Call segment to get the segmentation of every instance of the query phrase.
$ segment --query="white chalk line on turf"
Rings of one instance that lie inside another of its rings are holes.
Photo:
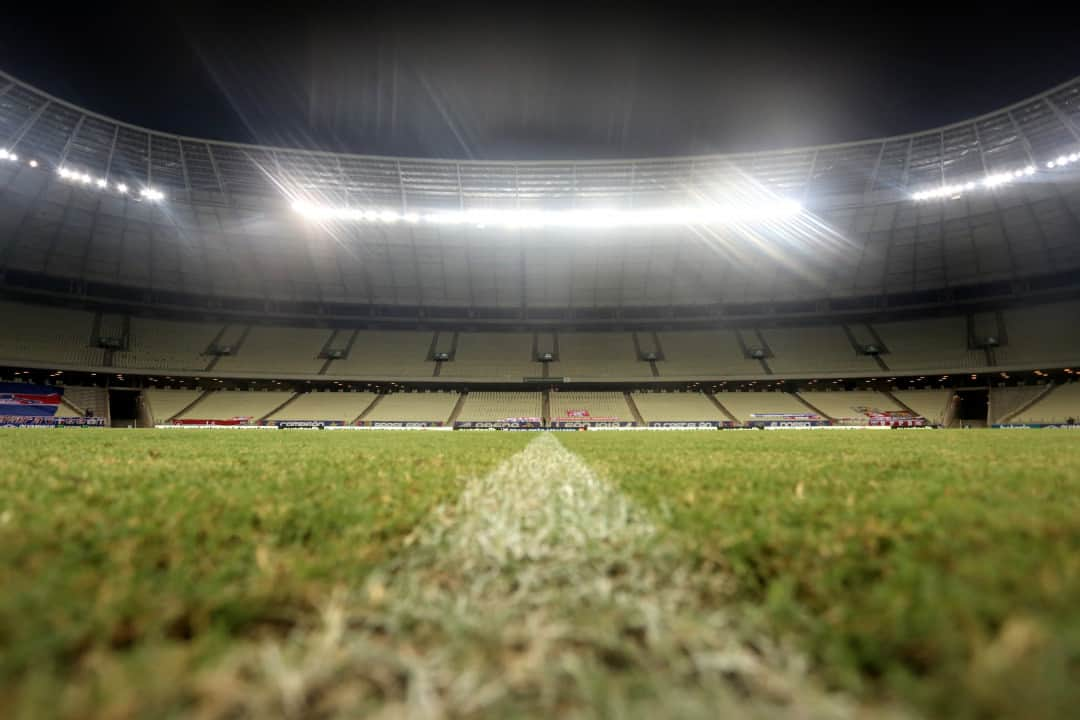
[[[644,513],[547,432],[485,476],[468,482],[455,504],[440,507],[409,536],[400,558],[372,576],[358,594],[338,597],[328,605],[321,628],[297,633],[288,641],[236,661],[230,683],[214,682],[222,713],[243,707],[251,713],[293,716],[350,713],[389,718],[432,718],[529,713],[582,717],[634,716],[713,717],[729,712],[741,717],[839,718],[865,715],[844,699],[822,691],[809,677],[798,654],[744,628],[722,606],[727,584],[722,574],[692,569]]]

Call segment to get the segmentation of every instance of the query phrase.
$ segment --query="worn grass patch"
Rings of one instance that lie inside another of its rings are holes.
[[[828,680],[863,697],[899,697],[940,717],[1070,718],[1080,704],[1080,434],[1026,431],[817,433],[792,431],[763,433],[580,433],[561,437],[564,443],[672,527],[700,562],[719,565],[736,580],[738,612],[762,619],[767,627],[796,637]]]
[[[0,430],[0,708],[4,717],[161,717],[186,707],[189,678],[239,639],[282,636],[318,612],[335,587],[359,585],[373,567],[391,558],[409,531],[439,503],[453,500],[467,477],[482,475],[528,442],[524,434],[206,432],[89,430],[59,431]]]

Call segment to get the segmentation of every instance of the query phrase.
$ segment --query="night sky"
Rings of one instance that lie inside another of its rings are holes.
[[[309,2],[287,9],[209,11],[189,4],[87,5],[76,11],[41,2],[42,8],[7,11],[0,29],[0,68],[47,91],[101,113],[155,129],[210,138],[363,153],[486,159],[601,158],[734,151],[847,141],[920,130],[993,110],[1080,74],[1078,30],[1045,14],[1001,13],[990,3],[961,7],[882,9],[862,17],[813,4],[813,12],[718,10],[716,3],[644,6],[567,4],[343,3],[332,6]]]

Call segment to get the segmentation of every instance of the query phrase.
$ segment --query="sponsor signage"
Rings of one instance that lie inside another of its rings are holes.
[[[278,420],[271,423],[280,429],[321,429],[325,427],[340,426],[345,424],[340,420]]]
[[[0,415],[0,427],[106,427],[105,417],[53,417],[38,415]]]
[[[728,427],[732,425],[731,421],[705,420],[699,420],[695,421],[652,421],[648,422],[648,427],[667,428],[713,428]]]
[[[634,425],[631,421],[608,420],[592,418],[579,420],[571,419],[554,419],[551,423],[552,428],[566,429],[585,428],[600,428],[625,427]]]
[[[1080,423],[1049,423],[1047,424],[995,424],[990,427],[997,429],[1055,429],[1080,430]]]
[[[175,425],[225,426],[253,425],[251,417],[235,417],[228,419],[200,419],[188,418],[174,419],[170,422]]]
[[[470,429],[537,429],[542,427],[542,423],[540,419],[535,418],[529,419],[521,418],[523,419],[509,419],[493,421],[457,421],[453,424],[455,429],[469,430]]]
[[[39,416],[46,417],[51,417],[55,415],[60,405],[64,388],[26,383],[0,383],[0,416],[9,417]]]
[[[770,427],[810,427],[830,424],[819,415],[811,413],[754,413],[749,416],[748,424],[753,426]]]
[[[437,421],[363,421],[359,423],[360,426],[376,428],[409,428],[432,427],[442,426],[444,423]]]

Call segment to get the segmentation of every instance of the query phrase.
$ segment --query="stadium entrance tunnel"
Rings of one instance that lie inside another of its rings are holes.
[[[989,397],[989,388],[961,388],[956,391],[956,418],[962,426],[984,426],[988,421]]]
[[[110,389],[108,394],[109,406],[109,415],[112,427],[135,427],[138,415],[138,403],[140,392],[136,389]]]

